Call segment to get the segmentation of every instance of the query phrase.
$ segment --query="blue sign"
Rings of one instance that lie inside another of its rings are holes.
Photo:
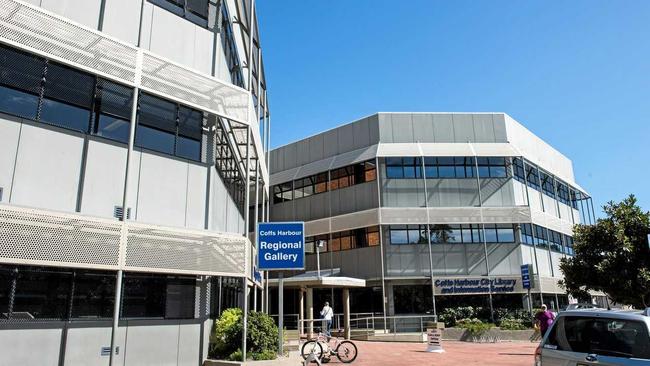
[[[528,264],[524,264],[526,265],[521,265],[521,269],[522,287],[525,289],[531,289],[532,285],[530,275],[530,267],[532,267]]]
[[[276,223],[258,223],[257,239],[258,249],[258,270],[300,270],[304,269],[305,248],[304,243],[304,222],[278,222]]]

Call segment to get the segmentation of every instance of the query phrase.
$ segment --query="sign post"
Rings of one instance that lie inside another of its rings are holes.
[[[300,270],[305,269],[304,222],[265,222],[263,223],[258,223],[257,232],[258,264],[258,269],[267,271]],[[278,337],[279,354],[283,355],[283,318],[284,314],[283,309],[283,273],[279,271],[278,278],[278,331],[279,339]]]
[[[530,277],[532,266],[531,264],[525,264],[520,267],[521,269],[522,287],[527,290],[527,297],[529,312],[532,318],[532,307],[531,294],[532,282]]]

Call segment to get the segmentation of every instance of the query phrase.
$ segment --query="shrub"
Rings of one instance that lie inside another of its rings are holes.
[[[241,349],[237,349],[237,350],[228,355],[226,358],[229,361],[242,361],[243,356],[242,353]]]
[[[500,323],[499,327],[504,330],[524,330],[528,328],[523,322],[523,321],[519,319],[515,319],[505,318],[506,319],[501,319],[501,323]]]
[[[225,310],[220,317],[215,323],[210,339],[210,357],[219,359],[238,360],[242,359],[241,344],[243,323],[242,310],[237,308]],[[247,354],[254,358],[257,357],[264,357],[258,359],[275,359],[277,350],[278,329],[273,320],[267,314],[251,311],[249,313],[247,327]]]
[[[271,360],[276,359],[277,355],[276,351],[275,351],[265,350],[267,351],[257,352],[253,352],[251,355],[253,360]]]
[[[476,318],[471,319],[463,319],[458,322],[458,326],[465,329],[472,338],[476,338],[479,337],[494,327],[494,324],[489,323],[485,323],[480,320]]]

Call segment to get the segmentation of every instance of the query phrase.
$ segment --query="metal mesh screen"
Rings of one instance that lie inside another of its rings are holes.
[[[118,263],[121,228],[120,223],[107,220],[86,218],[81,216],[52,213],[40,210],[33,210],[10,207],[0,206],[0,261],[13,263],[20,262],[29,262],[30,264],[53,265],[72,264],[79,267],[110,268],[117,269]]]
[[[208,275],[242,276],[248,273],[249,243],[245,237],[239,235],[163,227],[138,223],[88,217],[76,214],[70,214],[0,205],[0,263],[4,263],[118,270],[119,268],[144,272],[173,273]],[[120,261],[120,253],[126,257]]]
[[[249,114],[252,107],[252,102],[247,91],[172,62],[143,50],[142,62],[140,66],[137,48],[121,41],[110,38],[99,32],[69,21],[64,18],[35,7],[13,0],[0,0],[0,41],[92,73],[101,76],[133,86],[138,86],[152,93],[243,123],[249,123]]]
[[[216,80],[161,58],[145,51],[143,56],[141,82],[142,88],[161,93],[200,108],[229,118],[241,122],[248,123],[249,117],[249,101],[248,93],[241,89]]]
[[[61,18],[12,0],[0,0],[0,35],[5,39],[28,47],[43,54],[54,55],[61,59],[131,83],[135,83],[136,48],[108,38],[97,32],[92,31]]]
[[[227,234],[215,234],[204,232],[177,230],[153,226],[130,223],[128,232],[125,265],[125,269],[180,272],[184,271],[207,274],[228,273],[245,274],[247,266],[246,238],[240,236]]]

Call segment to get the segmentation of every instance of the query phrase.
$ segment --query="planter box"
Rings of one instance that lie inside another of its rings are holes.
[[[493,328],[488,331],[482,336],[483,340],[488,342],[497,341],[530,341],[535,333],[534,329],[518,330],[502,330],[498,328]],[[447,328],[443,330],[443,340],[468,341],[474,341],[465,328]]]
[[[302,359],[297,352],[291,352],[288,357],[279,357],[274,360],[262,360],[258,361],[248,360],[244,362],[240,361],[212,360],[208,359],[203,362],[203,366],[280,366],[290,364],[302,364]]]

